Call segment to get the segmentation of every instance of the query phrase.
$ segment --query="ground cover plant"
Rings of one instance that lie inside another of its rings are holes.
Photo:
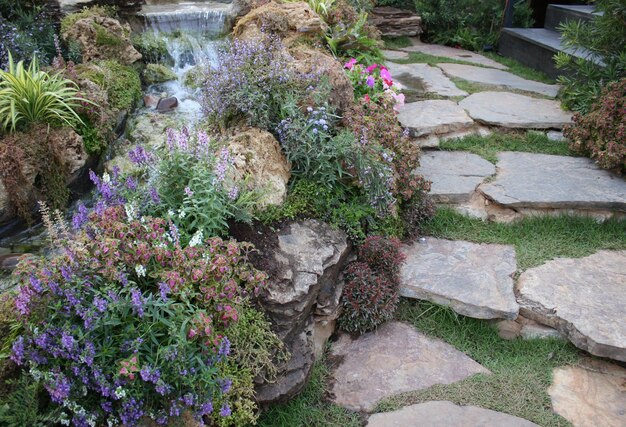
[[[592,218],[571,216],[549,217],[529,217],[508,224],[487,222],[466,217],[450,209],[439,209],[434,217],[423,224],[424,235],[455,240],[466,240],[481,243],[509,244],[515,246],[518,266],[522,271],[542,264],[551,259],[558,257],[582,257],[590,255],[601,249],[622,250],[626,248],[626,221],[613,219],[600,223]]]
[[[573,119],[574,123],[566,128],[564,133],[571,141],[570,145],[573,150],[584,155],[588,155],[602,167],[608,169],[615,169],[621,172],[626,171],[626,77],[618,82],[611,83],[604,89],[599,99],[591,108],[590,112],[586,115],[576,114]]]
[[[509,151],[528,152],[557,155],[573,155],[566,141],[557,141],[549,139],[544,132],[532,131],[521,132],[513,131],[508,132],[500,131],[496,131],[487,136],[472,135],[461,138],[441,141],[439,146],[440,150],[465,151],[479,155],[492,163],[497,163],[497,153],[504,151]]]
[[[574,363],[578,360],[580,351],[567,341],[557,339],[505,340],[499,337],[496,328],[487,321],[460,316],[450,309],[429,303],[403,299],[396,314],[396,319],[408,322],[424,333],[442,339],[490,370],[491,374],[479,374],[450,385],[436,385],[425,390],[397,395],[378,404],[376,411],[389,411],[417,403],[435,400],[446,400],[462,405],[473,405],[518,416],[543,426],[567,426],[568,422],[552,411],[550,397],[546,391],[551,383],[551,375],[553,368]]]

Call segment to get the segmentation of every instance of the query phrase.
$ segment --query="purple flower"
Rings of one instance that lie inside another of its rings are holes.
[[[158,381],[158,382],[155,388],[155,391],[161,395],[165,395],[169,393],[171,391],[171,387],[162,381]]]
[[[198,411],[198,415],[201,417],[205,415],[211,414],[213,411],[213,405],[211,401],[205,403],[200,406],[200,410]]]
[[[223,337],[222,341],[221,341],[219,350],[218,351],[218,355],[221,357],[226,357],[230,354],[230,350],[231,344],[228,338],[227,337]]]
[[[139,317],[143,317],[144,313],[143,309],[144,301],[144,300],[140,291],[140,290],[135,287],[131,289],[131,303],[133,307],[136,311]]]
[[[232,380],[227,378],[228,379],[218,380],[221,390],[221,392],[225,394],[226,393],[229,391],[232,385]]]
[[[131,161],[132,162],[137,165],[141,165],[149,163],[153,157],[141,145],[137,145],[135,148],[128,153],[128,156]]]
[[[63,347],[64,348],[69,351],[73,350],[74,345],[74,341],[75,343],[73,336],[64,331],[61,338],[61,343]]]
[[[149,191],[150,196],[153,203],[155,204],[159,204],[161,201],[160,197],[156,188],[155,187],[151,187]]]
[[[23,363],[24,355],[24,338],[20,335],[14,342],[12,346],[11,360],[15,362],[16,364],[20,365]]]
[[[68,378],[59,373],[55,375],[54,380],[50,383],[45,385],[45,387],[48,391],[52,401],[56,403],[61,403],[70,396],[71,384]]]
[[[130,176],[126,178],[126,186],[129,190],[133,191],[137,189],[138,184],[137,181],[134,177]]]
[[[160,296],[163,301],[165,301],[167,300],[167,296],[171,290],[169,284],[168,284],[164,282],[161,282],[158,284],[159,288]]]
[[[370,76],[367,77],[366,82],[367,85],[372,88],[375,86],[375,81],[374,77],[370,75]]]
[[[77,212],[73,216],[72,221],[72,225],[75,231],[79,229],[88,221],[88,210],[85,205],[80,201],[77,207]]]
[[[93,301],[94,306],[99,312],[103,313],[107,309],[108,303],[104,298],[97,296],[96,296]]]
[[[230,416],[232,412],[231,409],[228,404],[224,404],[221,408],[220,412],[220,416],[225,417],[226,417]]]

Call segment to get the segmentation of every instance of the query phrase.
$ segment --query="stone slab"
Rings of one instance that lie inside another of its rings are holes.
[[[459,314],[475,318],[488,319],[498,318],[513,319],[517,318],[519,307],[514,296],[514,283],[512,277],[517,268],[515,250],[512,246],[455,241],[427,237],[425,242],[419,242],[403,246],[403,251],[407,258],[400,271],[400,294],[405,297],[427,300],[450,307]]]
[[[474,406],[460,406],[448,401],[432,401],[409,406],[397,411],[375,414],[369,417],[366,427],[476,427],[493,427],[497,426],[516,427],[538,427],[538,425],[524,419],[507,414]]]
[[[412,46],[401,49],[408,52],[418,52],[434,56],[438,56],[455,60],[463,61],[496,69],[507,70],[508,67],[498,62],[477,53],[470,51],[442,45],[423,43],[414,39]]]
[[[489,374],[488,370],[453,347],[440,340],[428,337],[409,325],[401,322],[390,322],[383,325],[373,332],[367,333],[355,339],[346,334],[341,334],[331,348],[331,360],[337,363],[333,370],[332,398],[335,403],[350,410],[359,411],[371,411],[380,400],[399,393],[424,389],[436,384],[450,384],[464,379],[475,374]]]
[[[592,354],[626,362],[626,324],[625,320],[626,298],[626,251],[600,251],[593,255],[577,259],[561,258],[550,261],[541,266],[529,269],[520,276],[517,285],[517,291],[520,313],[524,316],[558,330],[578,347]]]
[[[407,59],[409,58],[409,54],[407,52],[394,50],[383,50],[382,53],[385,59],[393,61],[396,60],[402,60]]]
[[[446,75],[450,77],[463,79],[471,82],[502,87],[510,89],[515,89],[528,92],[533,92],[553,98],[557,96],[559,89],[559,85],[552,85],[525,79],[509,72],[495,69],[454,63],[442,63],[436,65],[443,70]]]
[[[571,122],[572,114],[562,110],[559,102],[554,100],[536,98],[508,92],[487,91],[475,93],[462,100],[459,105],[464,108],[473,119],[486,124],[510,128],[551,129],[551,128],[560,129]]]
[[[403,127],[407,128],[412,137],[419,137],[433,134],[438,135],[454,132],[468,130],[474,125],[473,121],[463,109],[454,102],[449,100],[428,100],[404,104],[399,110],[398,119]]]
[[[553,382],[548,392],[551,397],[553,410],[572,423],[574,427],[626,427],[626,369],[600,360],[586,360],[579,366],[572,366],[557,368],[553,371]]]
[[[417,90],[438,95],[444,97],[468,96],[468,93],[460,89],[438,68],[423,63],[403,64],[389,63],[388,68],[394,81],[401,89],[404,88],[411,90]]]
[[[424,151],[420,158],[420,167],[416,169],[416,173],[421,175],[432,182],[430,195],[436,203],[458,204],[469,201],[478,186],[488,177],[496,173],[496,169],[494,165],[476,154],[458,151]]]
[[[626,180],[608,171],[599,168],[589,158],[582,158],[531,153],[509,152],[498,153],[497,174],[494,181],[480,185],[479,190],[489,199],[500,205],[512,208],[549,209],[609,210],[626,212]]]

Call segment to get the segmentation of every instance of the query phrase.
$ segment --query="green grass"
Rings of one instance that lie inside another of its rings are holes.
[[[472,135],[461,138],[441,141],[439,147],[441,150],[456,151],[467,151],[478,155],[493,163],[497,163],[497,153],[504,151],[513,151],[538,153],[569,156],[575,154],[570,151],[567,141],[552,141],[543,132],[533,131],[498,131],[486,136]]]
[[[519,89],[493,84],[488,84],[469,81],[461,78],[451,77],[450,79],[458,88],[467,92],[470,94],[487,91],[500,91],[519,94],[536,98],[551,99],[555,99],[549,96],[530,91],[519,90]]]
[[[274,406],[261,416],[258,423],[259,427],[333,427],[337,426],[346,427],[358,427],[362,425],[359,414],[350,412],[338,406],[326,401],[327,387],[330,374],[324,359],[315,362],[311,376],[304,390],[296,397],[287,403]]]
[[[487,222],[464,216],[450,209],[443,208],[438,210],[434,218],[424,223],[423,228],[425,235],[441,238],[485,243],[508,244],[516,248],[518,268],[523,270],[540,265],[556,257],[568,257],[577,258],[590,255],[602,249],[626,250],[626,220],[610,220],[600,223],[591,218],[570,216],[549,217],[545,216],[524,218],[509,224]]]
[[[386,49],[399,49],[409,47],[413,45],[409,37],[405,36],[399,37],[382,37],[383,42]]]
[[[542,82],[548,84],[554,84],[555,80],[542,72],[523,65],[514,59],[505,57],[491,52],[481,52],[481,54],[487,57],[508,67],[508,71],[525,79]]]
[[[458,404],[477,406],[514,415],[531,421],[543,426],[570,426],[567,421],[552,412],[550,400],[547,390],[551,382],[551,374],[554,367],[575,363],[579,357],[578,350],[568,342],[554,339],[516,340],[507,341],[500,338],[495,328],[486,321],[459,316],[451,310],[429,303],[403,299],[396,314],[399,320],[407,321],[426,334],[440,338],[452,345],[491,371],[489,375],[479,374],[457,383],[446,385],[437,385],[425,390],[397,395],[378,404],[377,411],[392,411],[408,405],[434,400],[448,400]]]

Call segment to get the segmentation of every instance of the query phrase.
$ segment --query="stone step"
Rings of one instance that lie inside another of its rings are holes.
[[[460,427],[486,427],[490,426],[523,427],[539,427],[535,423],[507,414],[474,406],[460,406],[448,401],[431,401],[413,405],[395,411],[375,414],[369,417],[366,427]]]
[[[552,98],[556,97],[560,87],[557,85],[552,85],[525,79],[506,71],[482,67],[451,63],[441,63],[436,65],[449,77],[463,79],[472,82],[490,86],[495,86],[507,89],[513,89],[535,93]]]
[[[412,64],[406,64],[388,63],[388,69],[392,76],[395,83],[405,92],[415,92],[419,94],[431,93],[443,97],[450,97],[467,96],[468,93],[458,88],[439,68],[420,63]]]
[[[568,5],[550,4],[547,9],[544,27],[549,30],[558,31],[559,25],[568,21],[579,21],[588,22],[592,20],[594,16],[598,16],[600,14],[595,12],[595,7],[591,5]]]
[[[480,244],[469,242],[430,238],[403,246],[403,252],[406,256],[406,260],[401,269],[400,294],[405,297],[427,300],[442,305],[450,306],[457,313],[474,318],[485,319],[503,318],[511,320],[517,318],[519,307],[514,296],[514,283],[512,277],[517,268],[515,250],[512,246],[489,244]]]
[[[582,49],[577,50],[566,48],[563,44],[562,37],[558,32],[544,28],[504,28],[501,33],[499,44],[499,53],[504,56],[514,59],[526,66],[542,71],[553,78],[559,77],[560,71],[555,68],[554,55],[561,51],[565,52],[576,57],[587,59],[600,64],[603,62],[600,59],[596,58],[587,51]]]
[[[426,336],[408,324],[394,321],[386,323],[372,332],[353,338],[347,334],[340,334],[336,342],[332,344],[329,361],[337,363],[333,368],[332,399],[336,404],[353,411],[372,411],[380,400],[400,393],[425,389],[437,384],[449,384],[460,381],[475,374],[490,374],[488,370],[461,352],[443,341]]]
[[[477,65],[503,70],[507,70],[509,68],[504,65],[487,57],[471,51],[466,50],[442,45],[422,43],[418,41],[414,41],[412,46],[401,49],[406,52],[417,52],[439,57],[450,58],[448,59],[468,62]]]
[[[429,135],[444,135],[449,133],[469,130],[474,127],[475,123],[468,115],[464,109],[455,102],[450,100],[426,100],[405,104],[399,110],[398,119],[402,126],[407,129],[412,137],[421,137]]]
[[[626,251],[610,251],[604,250],[583,258],[561,258],[550,261],[538,267],[532,268],[522,273],[516,286],[517,299],[520,305],[520,315],[557,329],[576,346],[594,355],[626,362],[626,323],[624,319],[626,304]]]

